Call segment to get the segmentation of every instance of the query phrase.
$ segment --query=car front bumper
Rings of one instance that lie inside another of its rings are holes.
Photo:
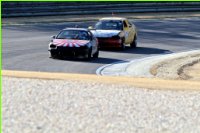
[[[62,47],[64,46],[60,47],[54,48],[52,50],[52,48],[47,51],[49,51],[57,55],[62,56],[75,56],[82,55],[84,56],[88,54],[90,48],[86,46],[80,47]]]
[[[98,38],[98,42],[100,47],[121,47],[122,40],[117,38]]]

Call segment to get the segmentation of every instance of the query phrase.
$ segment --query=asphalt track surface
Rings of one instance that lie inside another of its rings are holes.
[[[56,23],[31,24],[27,25],[18,25],[2,26],[2,70],[13,70],[34,71],[53,72],[76,73],[95,74],[97,69],[102,66],[108,64],[121,61],[126,61],[129,59],[133,59],[147,57],[149,56],[177,52],[200,48],[200,29],[199,25],[200,21],[200,18],[180,18],[178,19],[143,19],[131,21],[135,24],[138,29],[138,48],[134,49],[127,47],[125,51],[120,51],[116,49],[102,50],[100,51],[100,55],[98,59],[94,59],[90,61],[86,61],[82,59],[53,59],[49,58],[48,49],[48,44],[52,35],[56,35],[60,30],[66,27],[74,27],[75,25],[79,25],[79,27],[87,27],[96,23],[91,21],[87,22],[78,22]]]

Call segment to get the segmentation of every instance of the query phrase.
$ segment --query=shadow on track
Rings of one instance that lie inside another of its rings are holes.
[[[113,49],[114,48],[105,49],[101,49],[101,51],[110,52],[123,53],[138,54],[158,54],[171,53],[171,51],[169,50],[161,49],[157,48],[143,47],[138,47],[134,49],[127,46],[125,50]]]
[[[91,58],[91,60],[88,60],[82,57],[71,56],[67,57],[53,58],[56,60],[72,62],[94,63],[101,64],[109,64],[115,62],[126,62],[126,60],[117,59],[113,58],[109,58],[101,57],[101,53],[100,52],[100,57],[98,58]],[[123,53],[134,54],[144,54],[148,55],[153,54],[162,54],[171,53],[171,51],[162,49],[155,48],[139,47],[135,49],[133,49],[129,47],[126,48],[126,49],[122,51],[118,49],[110,50],[112,49],[105,49],[100,51],[109,52]]]
[[[75,57],[66,57],[64,58],[53,58],[56,60],[67,61],[71,62],[69,61],[74,62],[81,62],[90,63],[105,64],[109,64],[115,62],[119,62],[123,61],[124,63],[124,60],[117,59],[107,58],[102,57],[96,58],[92,58],[92,59],[88,61],[87,59]]]

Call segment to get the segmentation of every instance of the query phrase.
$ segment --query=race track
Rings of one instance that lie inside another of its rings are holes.
[[[85,61],[81,59],[65,59],[67,60],[53,59],[49,58],[48,51],[48,44],[52,35],[56,35],[60,30],[66,27],[74,27],[74,25],[78,25],[81,27],[87,27],[94,24],[96,22],[81,22],[55,23],[36,24],[28,25],[18,25],[2,26],[2,69],[7,70],[39,71],[50,72],[80,73],[95,74],[97,69],[102,66],[108,64],[120,61],[125,61],[129,59],[139,58],[151,56],[157,54],[163,54],[175,52],[185,51],[193,49],[200,49],[200,29],[199,25],[200,21],[200,18],[183,18],[181,19],[165,19],[137,20],[131,21],[136,25],[138,29],[138,48],[132,49],[127,47],[125,51],[113,50],[101,50],[99,59],[97,59],[90,61]]]

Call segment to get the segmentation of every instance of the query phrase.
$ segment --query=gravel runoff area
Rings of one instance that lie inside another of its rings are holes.
[[[175,79],[193,80],[200,80],[200,50],[196,51],[198,52],[187,52],[183,54],[185,55],[174,55],[174,57],[172,57],[166,60],[160,62],[152,66],[150,70],[151,74],[155,76],[156,77],[160,78]]]
[[[162,90],[139,88],[123,84],[102,83],[94,81],[70,80],[50,80],[40,79],[18,78],[3,76],[2,82],[3,91],[2,89],[2,108],[3,116],[2,121],[3,133],[83,133],[200,133],[200,90]]]
[[[119,62],[112,64],[107,65],[102,67],[97,70],[97,74],[101,75],[118,76],[126,76],[143,77],[158,78],[171,79],[196,80],[200,80],[200,50],[191,50],[191,51],[176,53],[162,55],[158,55],[144,58],[131,60],[132,59],[123,62]]]
[[[184,75],[188,78],[194,80],[200,80],[200,62],[198,63],[196,63],[190,66],[185,67],[182,72],[183,72]]]

